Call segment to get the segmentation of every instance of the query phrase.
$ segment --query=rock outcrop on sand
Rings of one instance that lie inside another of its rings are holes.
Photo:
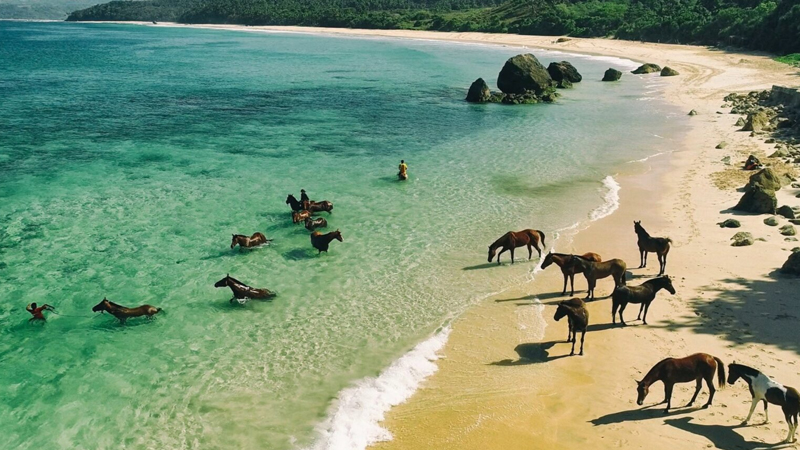
[[[603,79],[601,81],[607,82],[616,81],[620,80],[622,73],[621,71],[611,68],[609,68],[609,69],[605,71]]]
[[[662,77],[667,76],[676,76],[680,74],[675,70],[667,66],[665,66],[661,71],[661,75]]]
[[[662,68],[659,65],[651,63],[645,63],[634,70],[630,73],[637,74],[646,74],[658,72],[661,72]]]
[[[718,225],[722,228],[737,228],[741,227],[741,223],[738,220],[734,219],[727,219],[724,221],[716,224]]]
[[[788,219],[795,219],[796,217],[794,210],[789,206],[788,205],[784,205],[777,209],[776,213]]]
[[[777,206],[777,201],[774,190],[765,189],[762,185],[757,184],[743,194],[737,205],[732,208],[734,210],[758,214],[774,214]]]
[[[751,233],[747,232],[738,232],[730,239],[734,241],[730,244],[733,246],[746,246],[753,245],[754,239]]]
[[[554,81],[559,82],[563,80],[566,80],[571,83],[576,83],[581,82],[582,76],[572,64],[567,61],[563,61],[559,62],[552,62],[546,69]]]
[[[771,117],[767,110],[763,110],[748,114],[742,129],[744,131],[751,131],[756,132],[767,131],[771,131],[770,121]]]
[[[558,95],[555,91],[557,83],[553,80],[548,71],[532,54],[521,54],[507,60],[498,77],[497,83],[501,93],[488,91],[488,85],[481,79],[476,80],[471,86],[466,99],[469,102],[483,103],[485,102],[511,104],[530,104],[544,102],[549,103],[554,102]],[[563,86],[567,87],[568,80]]]
[[[690,116],[694,116],[698,115],[697,111],[693,109],[687,114]]]
[[[781,235],[788,236],[795,236],[796,234],[796,230],[794,226],[790,224],[787,224],[780,228],[779,230],[781,234]]]
[[[774,191],[780,190],[782,186],[781,180],[771,168],[765,168],[750,176],[748,184],[745,186],[745,190],[751,190],[755,185],[759,185],[766,189]]]
[[[469,89],[466,99],[467,102],[478,103],[482,103],[489,102],[491,98],[491,92],[486,82],[482,78],[478,78],[477,80],[473,82]]]
[[[800,251],[793,251],[788,258],[779,271],[785,274],[800,275]]]
[[[768,217],[763,220],[764,224],[765,224],[769,226],[777,226],[779,223],[776,217],[775,216],[772,216]]]

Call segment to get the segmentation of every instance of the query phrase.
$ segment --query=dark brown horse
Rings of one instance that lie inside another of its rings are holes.
[[[564,287],[561,295],[566,295],[567,282],[569,278],[571,286],[571,291],[570,296],[574,295],[574,275],[580,271],[573,265],[569,265],[568,262],[571,259],[572,255],[549,252],[545,257],[544,261],[541,266],[543,270],[555,262],[560,268],[564,277]],[[580,255],[584,258],[591,261],[600,262],[602,261],[600,255],[590,252]]]
[[[628,303],[636,303],[641,304],[639,313],[637,320],[642,319],[642,312],[644,311],[643,323],[646,325],[646,317],[650,304],[655,298],[658,291],[665,288],[670,294],[674,295],[676,291],[673,286],[671,280],[667,275],[649,280],[638,286],[620,286],[616,287],[612,294],[612,322],[616,323],[616,314],[618,307],[620,321],[623,326],[626,325],[623,318],[623,313]]]
[[[697,353],[686,357],[678,359],[674,358],[667,358],[654,365],[641,381],[637,381],[637,404],[641,406],[649,391],[649,387],[658,380],[663,381],[665,390],[665,399],[662,403],[667,403],[665,413],[668,413],[671,406],[671,397],[674,384],[696,381],[696,391],[686,407],[692,406],[702,387],[702,381],[705,380],[710,392],[709,398],[703,409],[711,405],[716,390],[713,384],[714,371],[718,371],[718,381],[720,389],[724,388],[725,382],[725,365],[719,358],[703,353]]]
[[[305,228],[310,231],[313,231],[318,228],[326,228],[328,225],[326,219],[322,218],[313,219],[311,218],[305,218]]]
[[[120,322],[124,324],[128,318],[133,317],[147,316],[149,318],[163,310],[149,305],[144,305],[134,308],[128,308],[112,302],[105,298],[91,309],[94,312],[108,312],[120,320]]]
[[[554,320],[558,321],[565,316],[568,317],[568,326],[572,336],[572,347],[570,356],[574,355],[577,331],[582,331],[580,353],[578,354],[583,355],[584,340],[588,325],[589,319],[589,314],[584,302],[578,298],[562,301],[559,304],[554,316]],[[569,334],[568,341],[569,343]]]
[[[597,280],[611,276],[614,278],[615,286],[623,286],[627,282],[625,281],[627,265],[622,259],[614,259],[602,262],[591,261],[580,256],[576,255],[570,255],[574,257],[567,264],[571,270],[574,266],[576,270],[583,273],[588,283],[588,289],[587,298],[594,298],[594,291]]]
[[[303,210],[299,211],[293,211],[292,214],[292,220],[294,224],[301,223],[299,222],[304,222],[306,219],[311,218],[311,212],[307,210]]]
[[[659,276],[664,274],[667,261],[667,255],[670,249],[671,238],[651,237],[647,231],[641,225],[641,221],[634,221],[634,228],[638,238],[637,242],[640,253],[640,268],[646,267],[647,253],[652,252],[656,253],[660,266]]]
[[[304,209],[302,203],[295,198],[292,194],[288,194],[287,198],[285,203],[291,206],[292,211],[301,211]]]
[[[264,234],[257,232],[249,237],[245,235],[234,234],[232,235],[231,250],[238,244],[241,248],[250,248],[268,243],[272,241],[272,239],[267,239]]]
[[[530,229],[526,229],[518,232],[509,231],[489,246],[488,257],[488,262],[492,262],[498,248],[503,248],[497,255],[497,263],[500,264],[500,255],[506,251],[511,251],[511,263],[514,264],[514,254],[515,248],[527,246],[529,253],[529,259],[532,259],[532,248],[536,248],[541,258],[541,250],[538,245],[540,241],[542,246],[545,247],[545,235],[542,231]]]
[[[307,210],[313,213],[316,212],[322,212],[322,211],[326,212],[331,213],[333,208],[333,203],[329,201],[313,202],[315,201],[304,201],[302,203],[303,209]]]
[[[336,231],[330,232],[326,234],[323,234],[317,231],[312,232],[310,237],[312,246],[317,249],[319,254],[324,251],[327,252],[329,247],[330,242],[335,239],[343,243],[342,235],[338,229]]]
[[[747,383],[752,397],[751,407],[747,417],[741,425],[747,424],[759,402],[764,402],[765,423],[768,423],[768,402],[782,407],[789,430],[785,443],[795,442],[795,433],[798,426],[798,416],[800,412],[800,393],[794,388],[781,384],[755,369],[739,364],[734,363],[729,365],[730,372],[727,381],[732,386],[740,377]]]
[[[233,297],[229,300],[232,304],[235,299],[239,300],[254,299],[267,299],[275,296],[275,293],[266,289],[253,288],[232,277],[228,273],[225,277],[214,284],[215,288],[225,287],[229,287],[233,293]]]

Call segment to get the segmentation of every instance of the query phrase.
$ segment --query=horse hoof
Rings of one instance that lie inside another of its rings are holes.
[[[707,404],[703,405],[702,409],[707,409],[710,405],[711,404]]]

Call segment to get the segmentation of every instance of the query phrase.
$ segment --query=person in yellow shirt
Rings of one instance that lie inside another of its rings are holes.
[[[404,161],[405,160],[401,160],[401,162],[399,166],[399,171],[398,176],[400,180],[406,180],[407,178],[407,173],[408,167]]]

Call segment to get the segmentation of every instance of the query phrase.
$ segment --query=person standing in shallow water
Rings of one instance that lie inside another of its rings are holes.
[[[398,176],[400,180],[406,180],[407,178],[407,173],[408,167],[404,160],[401,160],[399,167],[399,171]]]
[[[53,307],[51,305],[45,304],[41,306],[37,306],[36,302],[27,305],[26,310],[34,316],[29,320],[41,320],[43,321],[47,319],[43,316],[43,311],[53,311]]]
[[[305,190],[303,189],[301,189],[301,197],[300,201],[301,203],[303,202],[310,201],[310,200]]]

